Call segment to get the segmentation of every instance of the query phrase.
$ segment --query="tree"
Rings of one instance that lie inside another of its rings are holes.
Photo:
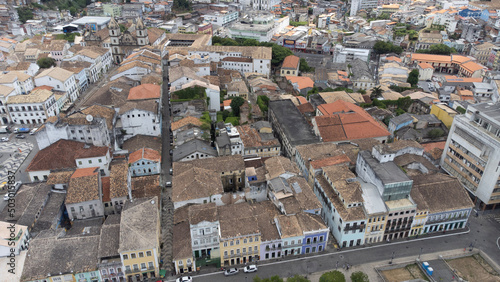
[[[367,274],[363,272],[359,271],[352,273],[350,277],[352,282],[369,282],[369,279]]]
[[[268,111],[269,97],[268,97],[265,95],[259,95],[257,98],[257,103],[259,107],[263,114],[264,113]]]
[[[235,117],[239,117],[240,112],[240,108],[245,102],[245,100],[243,98],[239,97],[234,97],[231,102],[230,107],[231,105],[232,112]]]
[[[417,85],[419,77],[419,73],[418,69],[413,69],[409,74],[408,79],[407,77],[407,82],[410,83],[414,88]]]
[[[346,282],[344,274],[339,271],[335,271],[326,272],[320,277],[319,282]]]
[[[304,73],[308,72],[312,72],[316,70],[315,69],[314,67],[310,67],[305,59],[306,58],[300,58],[299,69],[300,72],[304,72]]]
[[[187,11],[191,10],[191,4],[189,0],[174,0],[173,3],[173,7],[172,5],[173,10],[180,11]]]
[[[70,14],[73,16],[76,16],[77,10],[75,7],[70,7],[69,12],[70,10]]]
[[[40,68],[49,68],[53,66],[56,66],[56,63],[54,59],[52,58],[46,57],[38,60],[37,63]]]
[[[444,131],[442,129],[436,128],[434,129],[433,129],[428,132],[428,136],[432,139],[436,139],[443,136],[444,135]]]
[[[357,91],[359,92],[358,93],[362,94],[363,95],[367,94],[366,93],[366,90],[362,89],[361,89]]]
[[[263,278],[265,279],[260,278],[257,276],[254,277],[253,281],[256,282],[283,282],[283,279],[278,276],[279,275],[275,275],[269,278]]]
[[[293,52],[289,49],[285,47],[280,46],[276,44],[272,44],[272,59],[271,63],[276,66],[279,66],[287,56],[293,55]]]
[[[374,50],[377,54],[381,54],[392,53],[401,54],[403,50],[400,46],[397,46],[389,42],[379,41],[377,41],[374,46],[373,48]]]
[[[462,114],[465,114],[466,113],[466,109],[460,106],[459,105],[456,109],[456,111],[457,111]]]
[[[452,48],[444,44],[437,44],[430,46],[430,48],[429,49],[425,49],[417,50],[417,53],[436,54],[441,55],[449,55],[453,53],[457,53],[456,49],[454,48]]]
[[[25,6],[17,8],[17,11],[19,19],[23,24],[26,23],[27,20],[29,20],[33,19],[33,14],[32,9],[26,6]]]
[[[287,282],[310,282],[310,280],[304,277],[297,274],[295,276],[288,278],[287,277]]]
[[[381,96],[383,92],[383,90],[379,87],[381,86],[378,86],[371,89],[371,92],[372,90],[370,97],[371,100],[373,100]]]

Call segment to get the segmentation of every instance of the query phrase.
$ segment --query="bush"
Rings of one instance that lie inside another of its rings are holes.
[[[300,22],[290,21],[290,25],[295,27],[300,26],[306,26],[309,24],[306,22]]]
[[[46,57],[38,60],[37,63],[40,68],[49,68],[53,66],[56,66],[56,63],[54,59],[52,58]]]
[[[339,271],[335,271],[326,272],[320,277],[319,282],[346,282],[344,274]]]
[[[257,103],[259,107],[263,114],[264,113],[268,111],[269,97],[268,97],[264,95],[259,95],[257,99]]]
[[[191,100],[198,99],[205,99],[206,94],[205,89],[207,88],[196,86],[191,88],[187,88],[177,91],[173,92],[173,95],[178,97],[178,99],[183,99],[181,100],[187,99]]]
[[[230,105],[234,116],[239,117],[240,112],[240,108],[245,102],[245,100],[241,97],[233,97]]]
[[[302,72],[306,73],[309,72],[314,72],[315,70],[315,68],[314,67],[310,67],[307,62],[304,58],[300,58],[300,60],[299,71]]]
[[[456,109],[456,111],[462,114],[465,114],[466,113],[466,109],[460,106],[459,105]]]
[[[367,274],[363,272],[359,271],[352,273],[350,277],[352,282],[369,282],[369,279]]]
[[[433,129],[428,132],[428,136],[432,139],[435,139],[443,136],[444,135],[444,131],[442,129],[436,128],[434,129]]]
[[[227,117],[225,121],[225,123],[230,123],[234,126],[238,126],[239,124],[239,118],[237,117]]]

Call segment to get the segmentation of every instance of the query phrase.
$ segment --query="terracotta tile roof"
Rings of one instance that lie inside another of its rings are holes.
[[[330,115],[321,116],[317,116],[314,121],[324,142],[340,141],[389,136],[390,133],[361,108],[353,104],[340,100],[334,103],[321,105],[317,108],[322,112]]]
[[[204,221],[211,222],[215,222],[219,220],[218,215],[218,211],[215,203],[205,203],[207,204],[202,204],[190,205],[188,209],[188,214],[189,222],[191,225],[195,225],[199,223]]]
[[[425,174],[412,177],[413,182],[413,186],[411,190],[411,196],[417,205],[419,210],[427,210],[431,213],[435,213],[463,209],[471,209],[474,205],[472,201],[458,179],[454,177],[439,173],[434,174]]]
[[[119,161],[113,161],[110,166],[110,195],[111,199],[113,199],[127,196],[128,194],[128,164],[124,159]]]
[[[45,76],[49,76],[53,78],[63,82],[70,78],[75,73],[66,70],[59,67],[54,67],[52,68],[46,69],[36,76],[35,78],[40,78]]]
[[[221,239],[226,239],[235,237],[260,233],[258,222],[256,216],[251,212],[249,212],[253,210],[249,204],[245,202],[245,203],[220,206],[217,207],[219,215],[220,221],[220,235]]]
[[[102,202],[109,202],[111,201],[110,194],[110,177],[108,176],[106,177],[101,177],[102,189]]]
[[[176,242],[173,246],[173,260],[179,260],[193,257],[192,247],[191,242],[191,237],[190,224],[186,220],[182,222],[174,225],[172,229],[173,237],[174,242]]]
[[[300,58],[296,56],[292,55],[290,55],[285,58],[282,65],[282,68],[289,69],[297,69],[299,65]]]
[[[172,202],[179,202],[209,197],[223,193],[223,188],[219,172],[203,168],[194,167],[178,170],[178,163],[174,163],[174,169],[175,173],[172,180]],[[176,172],[180,170],[180,174]]]
[[[123,143],[122,147],[124,150],[128,150],[130,154],[130,152],[134,152],[141,149],[142,148],[148,148],[161,152],[162,148],[161,138],[152,136],[142,135],[136,135],[128,139]]]
[[[313,113],[315,112],[314,108],[311,103],[305,103],[297,106],[297,107],[302,114],[307,113]]]
[[[150,175],[137,177],[132,178],[131,188],[132,192],[132,198],[147,198],[155,196],[159,198],[161,197],[161,191],[159,175]]]
[[[42,89],[36,89],[26,95],[17,95],[11,96],[7,98],[7,104],[18,104],[35,103],[37,104],[46,102],[52,95],[53,97],[53,92],[48,90]]]
[[[52,170],[57,170],[69,168],[76,168],[76,158],[80,157],[84,157],[88,158],[92,157],[105,156],[109,149],[108,147],[99,147],[71,140],[62,140],[62,139],[43,149],[38,152],[26,169],[27,172],[31,171]],[[64,155],[64,158],[60,157]]]
[[[386,60],[391,61],[402,62],[401,58],[393,56],[389,56],[391,57],[386,57]]]
[[[112,107],[108,107],[99,105],[94,105],[81,110],[81,111],[85,116],[86,118],[86,115],[92,115],[95,119],[96,117],[100,118],[104,118],[106,121],[107,126],[110,131],[113,127],[113,122],[114,116],[116,112],[115,111]],[[73,115],[69,116],[67,118],[71,118]]]
[[[435,68],[431,65],[425,62],[421,62],[423,63],[420,63],[417,65],[421,67],[419,68],[425,69],[429,68],[433,69]]]
[[[337,91],[333,92],[322,92],[318,94],[323,98],[323,100],[327,103],[332,103],[341,100],[348,102],[355,103],[364,103],[365,101],[362,94],[358,93],[348,93],[344,91]]]
[[[48,185],[63,184],[68,184],[70,180],[70,179],[73,174],[75,170],[73,169],[69,170],[61,171],[54,172],[51,172],[48,177],[47,182]]]
[[[135,67],[137,67],[146,69],[150,69],[152,68],[148,65],[138,61],[134,61],[132,62],[121,66],[116,70],[115,74],[118,74],[126,71]]]
[[[263,140],[261,136],[257,130],[249,125],[241,125],[243,126],[238,126],[236,127],[240,135],[240,137],[243,143],[245,148],[252,148],[268,146],[281,146],[279,145],[279,141],[275,138],[268,140]]]
[[[291,162],[290,159],[286,158],[282,156],[276,156],[265,160],[266,175],[266,179],[270,180],[280,176],[280,175],[288,172],[289,173],[298,174],[299,172],[298,168],[295,163]]]
[[[172,131],[178,130],[179,129],[187,125],[193,125],[199,127],[203,124],[199,119],[191,116],[189,116],[179,120],[171,123],[171,127]]]
[[[292,83],[293,84],[297,83],[299,89],[311,88],[314,87],[314,82],[311,78],[307,77],[291,76],[286,76],[286,79]]]
[[[148,38],[150,43],[153,44],[161,35],[165,33],[165,30],[159,29],[161,28],[152,27],[150,28],[148,28]]]
[[[460,65],[463,68],[468,71],[472,73],[479,70],[484,69],[485,67],[477,63],[471,61]]]
[[[159,152],[153,149],[146,148],[142,148],[130,154],[129,157],[128,163],[131,164],[136,162],[142,159],[149,160],[157,162],[160,162],[161,158],[161,156]]]
[[[98,176],[99,168],[97,167],[93,167],[89,168],[82,168],[76,169],[70,179],[66,197],[66,204],[80,203],[99,199],[99,185],[98,181],[99,175]]]
[[[351,161],[347,155],[343,154],[336,156],[334,156],[318,160],[314,160],[310,162],[311,166],[315,169],[316,169],[328,166],[344,164],[348,165]]]
[[[230,155],[232,156],[216,157],[217,158],[199,159],[190,161],[180,162],[174,162],[174,171],[181,171],[186,170],[193,167],[211,170],[221,174],[222,172],[229,173],[232,171],[245,170],[245,164],[242,155]]]

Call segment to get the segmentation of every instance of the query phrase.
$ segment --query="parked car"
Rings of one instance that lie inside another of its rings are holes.
[[[9,138],[7,137],[2,137],[0,140],[3,142],[8,142],[9,140]]]
[[[169,182],[166,182],[165,186],[168,187],[172,187],[172,182],[168,181]]]
[[[247,265],[249,266],[245,266],[243,270],[244,270],[245,274],[246,273],[256,272],[258,268],[257,267],[256,265]]]
[[[225,269],[224,275],[227,276],[234,275],[238,273],[240,271],[236,268],[230,268],[226,270]]]
[[[173,173],[173,168],[170,168],[169,172],[171,176]]]
[[[30,132],[29,134],[32,135],[36,134],[34,133],[39,129],[37,128],[33,128]]]
[[[169,152],[171,156],[172,154],[173,156],[173,150],[171,148]]]
[[[176,282],[192,282],[192,277],[190,276],[185,276],[183,277],[178,278],[177,277]]]
[[[25,135],[20,134],[16,135],[16,138],[20,139],[24,139],[27,137],[23,136]]]

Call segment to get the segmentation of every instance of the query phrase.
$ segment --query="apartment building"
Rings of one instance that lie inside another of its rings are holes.
[[[45,89],[38,88],[27,95],[18,95],[7,97],[7,106],[11,121],[17,124],[44,124],[48,118],[58,114],[59,110],[56,104],[56,99],[53,92]]]
[[[469,106],[465,115],[460,115],[456,116],[451,127],[441,160],[441,165],[443,169],[451,175],[457,177],[473,198],[476,205],[483,209],[483,210],[490,207],[495,208],[500,201],[500,171],[497,169],[500,156],[500,111],[496,104],[484,103]]]

